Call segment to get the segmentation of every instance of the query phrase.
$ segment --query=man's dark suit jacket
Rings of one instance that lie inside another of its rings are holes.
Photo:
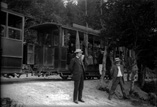
[[[75,57],[71,60],[70,64],[69,69],[73,75],[73,80],[79,80],[83,73],[84,75],[85,72],[85,68],[83,62],[81,62],[79,58]]]
[[[111,77],[113,80],[114,81],[117,77],[118,73],[118,69],[117,65],[113,65],[111,69]],[[121,72],[123,77],[122,78],[124,83],[124,69],[123,65],[120,65]]]

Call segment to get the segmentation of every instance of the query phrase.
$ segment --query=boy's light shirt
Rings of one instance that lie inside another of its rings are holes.
[[[118,67],[118,72],[117,77],[122,77],[122,75],[121,71],[120,66],[116,66]]]

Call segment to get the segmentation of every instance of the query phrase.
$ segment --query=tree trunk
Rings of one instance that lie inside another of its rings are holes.
[[[131,74],[130,87],[130,93],[131,95],[133,91],[134,93],[134,88],[135,78],[136,74],[137,76],[138,70],[137,64],[134,64],[132,67]]]
[[[103,82],[105,74],[106,74],[106,63],[107,51],[107,46],[105,46],[105,49],[103,54],[103,58],[102,71],[101,80],[100,78],[102,84],[102,82]]]
[[[145,74],[146,76],[145,68],[139,61],[138,64],[139,69],[138,76],[138,83],[141,88],[144,86],[145,80]]]
[[[131,95],[134,90],[134,87],[135,77],[138,71],[138,68],[136,62],[137,64],[136,58],[135,51],[132,50],[132,55],[130,65],[130,73],[129,78],[131,74],[130,87],[130,93]]]
[[[104,79],[106,72],[106,64],[107,52],[107,48],[109,47],[105,46],[105,48],[103,56],[103,63],[102,74],[100,80],[100,81],[97,88],[100,90],[103,90],[109,92],[109,89],[111,85],[111,81],[110,80],[106,80]]]
[[[146,71],[146,67],[142,67],[141,72],[141,80],[140,87],[142,88],[143,87],[145,83]]]

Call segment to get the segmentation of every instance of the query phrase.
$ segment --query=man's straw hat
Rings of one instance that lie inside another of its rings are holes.
[[[76,49],[74,53],[82,53],[84,52],[80,49]]]

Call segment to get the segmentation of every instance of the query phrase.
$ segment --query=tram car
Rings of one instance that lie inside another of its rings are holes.
[[[67,79],[71,74],[68,68],[69,68],[70,60],[75,56],[74,52],[77,47],[81,48],[84,52],[83,54],[86,56],[86,61],[88,58],[88,63],[85,63],[85,60],[84,62],[86,66],[86,71],[85,78],[90,79],[93,77],[95,77],[99,78],[100,76],[99,72],[97,59],[101,43],[100,38],[98,35],[98,31],[96,31],[92,29],[87,29],[86,27],[75,24],[73,24],[73,27],[68,27],[60,24],[49,22],[50,23],[45,23],[33,26],[32,26],[28,29],[35,31],[36,36],[36,38],[37,36],[36,43],[31,45],[29,43],[27,46],[33,56],[28,58],[33,61],[30,61],[34,63],[33,68],[33,69],[36,73],[38,76],[45,75],[47,76],[56,73],[60,75],[63,79]],[[88,57],[85,53],[85,48],[87,48],[88,53]],[[88,47],[85,47],[85,43],[86,45],[88,42]],[[30,58],[34,58],[34,62],[32,59]],[[84,38],[88,38],[88,40],[86,39]]]
[[[1,9],[0,13],[1,17],[1,45],[0,49],[1,57],[1,74],[4,76],[10,75],[15,76],[14,74],[22,72],[23,56],[23,48],[24,30],[24,23],[25,19],[24,15],[7,9],[6,7],[5,9],[1,3]]]

